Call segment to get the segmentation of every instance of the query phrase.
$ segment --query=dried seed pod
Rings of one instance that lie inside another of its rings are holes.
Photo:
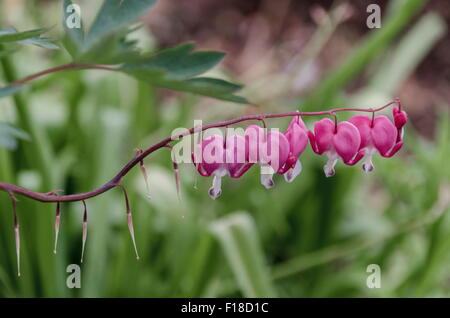
[[[83,221],[82,240],[82,248],[81,259],[81,263],[83,263],[85,247],[86,242],[87,238],[87,224],[88,220],[87,209],[86,204],[84,200],[82,200],[83,206],[84,206]]]
[[[135,238],[133,222],[132,218],[132,214],[130,206],[127,192],[124,186],[120,184],[115,185],[119,187],[123,190],[126,208],[127,222],[127,223],[129,231],[132,241],[136,257],[137,260],[141,259],[140,258],[138,252]]]
[[[178,165],[176,162],[173,162],[173,167],[175,179],[176,185],[177,196],[179,200],[181,200],[180,189],[181,188],[180,181],[180,177]]]
[[[12,204],[13,220],[14,233],[15,243],[16,252],[17,264],[17,272],[18,276],[21,276],[20,267],[20,229],[19,231],[20,226],[17,215],[16,208],[16,204],[17,200],[12,193],[9,193],[11,200]]]
[[[142,159],[139,163],[140,170],[143,176],[146,188],[147,195],[150,199],[151,198],[150,193],[148,181],[148,173],[143,161]],[[137,155],[138,156],[142,154],[143,153],[142,149],[137,148],[135,151]]]
[[[57,252],[57,246],[59,233],[60,225],[60,202],[57,202],[56,208],[55,223],[55,235],[54,250],[54,254],[58,253]]]

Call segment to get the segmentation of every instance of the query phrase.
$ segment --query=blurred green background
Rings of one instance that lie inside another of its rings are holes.
[[[181,202],[177,198],[169,150],[162,150],[146,158],[151,199],[147,199],[145,185],[137,168],[122,181],[128,189],[134,215],[136,237],[141,260],[136,262],[127,227],[122,192],[118,189],[88,200],[89,228],[85,259],[81,267],[81,289],[66,288],[66,266],[80,263],[82,203],[63,203],[60,239],[57,255],[53,254],[55,204],[46,204],[19,197],[18,214],[21,223],[22,277],[17,277],[10,199],[4,192],[0,196],[0,297],[217,297],[221,296],[266,297],[450,297],[450,218],[448,214],[450,195],[450,135],[449,110],[450,46],[448,32],[450,9],[448,1],[267,1],[160,0],[143,19],[145,27],[131,34],[146,49],[156,49],[192,40],[202,49],[222,50],[228,53],[224,62],[212,72],[214,76],[246,84],[241,94],[260,106],[250,107],[152,87],[121,74],[92,70],[58,73],[36,81],[20,94],[0,100],[1,123],[12,123],[30,135],[30,140],[19,140],[15,151],[0,147],[0,180],[40,191],[64,189],[67,194],[88,191],[108,181],[134,154],[134,148],[144,148],[169,135],[177,127],[192,127],[194,118],[214,122],[253,113],[299,110],[318,111],[340,106],[377,107],[399,96],[410,118],[405,135],[406,146],[392,159],[375,158],[375,172],[365,176],[360,166],[346,167],[339,163],[335,177],[326,179],[321,168],[326,159],[313,154],[309,147],[302,156],[304,171],[291,185],[278,176],[275,189],[267,191],[260,184],[256,166],[240,179],[225,179],[222,197],[212,202],[207,193],[211,180],[196,175],[193,166],[181,165]],[[55,25],[49,34],[56,39],[61,33],[61,1],[0,0],[0,26],[13,26],[21,30]],[[71,61],[65,50],[51,50],[28,46],[1,61],[0,85],[39,71]],[[370,30],[366,25],[368,3],[378,3],[382,10],[382,28]],[[381,289],[367,288],[368,264],[378,264],[381,269]],[[101,2],[80,0],[83,20],[91,21]],[[288,119],[266,121],[269,127],[286,128]]]

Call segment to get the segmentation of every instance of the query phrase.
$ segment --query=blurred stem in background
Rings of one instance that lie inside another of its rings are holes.
[[[20,93],[14,95],[13,98],[18,117],[18,122],[21,127],[28,132],[31,137],[31,142],[24,147],[23,149],[29,165],[33,168],[37,168],[41,175],[42,179],[42,189],[53,189],[55,185],[54,180],[53,168],[50,163],[52,160],[51,148],[47,138],[45,137],[43,132],[37,126],[32,117],[29,109],[22,95]],[[1,60],[1,64],[3,69],[4,79],[6,83],[15,81],[18,77],[15,69],[9,57],[3,57]]]
[[[383,21],[383,27],[377,30],[370,32],[368,36],[363,39],[360,44],[357,44],[355,49],[329,73],[324,76],[322,82],[313,91],[307,99],[303,101],[302,106],[308,109],[317,107],[321,105],[333,104],[333,99],[341,88],[358,75],[365,66],[376,57],[382,50],[386,48],[425,4],[427,1],[419,0],[405,0],[402,5],[398,5],[395,11]]]

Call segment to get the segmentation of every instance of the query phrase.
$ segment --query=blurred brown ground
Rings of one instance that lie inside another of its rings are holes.
[[[164,0],[157,3],[155,7],[144,20],[158,40],[161,47],[171,46],[185,41],[193,41],[203,49],[221,50],[229,53],[223,64],[244,83],[255,78],[260,78],[275,72],[282,72],[302,49],[306,42],[310,38],[324,14],[330,10],[337,2],[330,1],[258,0],[229,0],[225,1],[209,0]],[[433,125],[436,115],[436,105],[450,104],[450,37],[447,35],[438,43],[410,77],[405,82],[397,93],[408,110],[415,127],[423,134],[431,138],[433,131]],[[366,6],[371,3],[378,3],[382,10],[382,20],[387,1],[352,1],[347,3],[343,21],[338,26],[319,54],[316,62],[317,68],[310,71],[315,73],[316,81],[352,49],[365,34],[371,30],[366,27]],[[439,13],[450,27],[450,0],[431,0],[422,12],[433,11]],[[348,88],[350,89],[364,85],[365,78],[361,76]],[[305,87],[299,94],[306,93],[309,87]],[[251,66],[260,65],[256,70]]]

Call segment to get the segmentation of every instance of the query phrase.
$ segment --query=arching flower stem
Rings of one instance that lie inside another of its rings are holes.
[[[217,128],[224,127],[242,122],[265,119],[299,116],[324,116],[339,112],[369,112],[371,113],[380,111],[393,105],[400,105],[399,99],[397,98],[385,105],[375,109],[357,108],[337,108],[329,110],[316,112],[302,112],[296,111],[280,113],[262,114],[248,115],[228,120],[210,124],[199,127],[194,127],[176,136],[170,136],[154,144],[132,159],[109,181],[103,185],[93,190],[87,192],[75,194],[61,195],[57,196],[33,191],[16,185],[3,182],[0,182],[0,190],[7,192],[21,195],[37,201],[46,202],[67,202],[82,201],[99,195],[117,186],[125,175],[135,166],[141,163],[144,158],[161,148],[167,147],[170,143],[179,138],[212,128]]]

